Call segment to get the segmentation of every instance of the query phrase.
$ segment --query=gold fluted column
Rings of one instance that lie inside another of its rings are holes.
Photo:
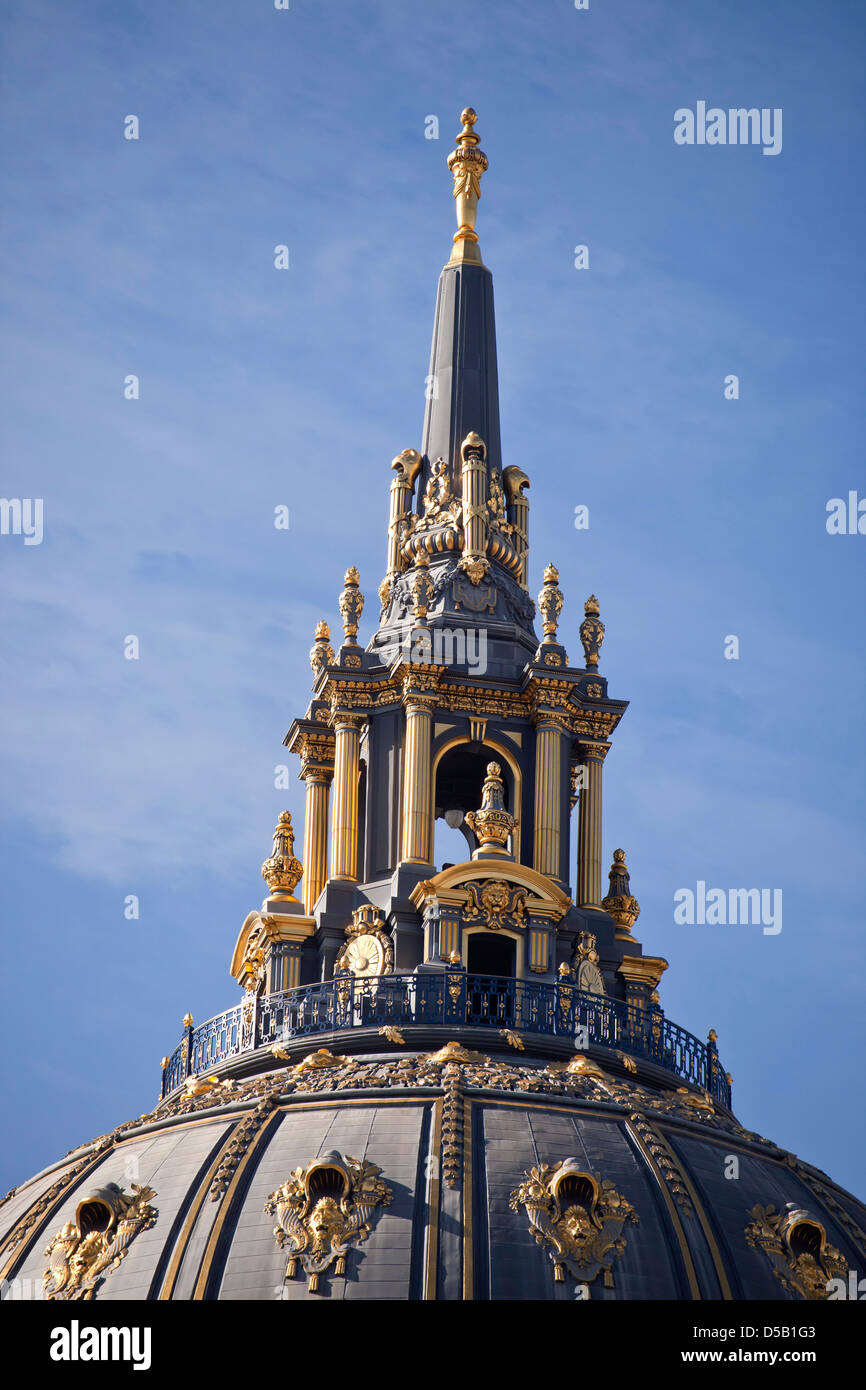
[[[327,880],[328,862],[328,821],[330,786],[334,773],[332,740],[329,749],[323,742],[310,740],[303,742],[300,749],[302,763],[300,775],[306,786],[304,849],[305,873],[303,883],[303,900],[305,912],[310,914]]]
[[[462,469],[461,476],[463,502],[462,507],[462,517],[464,534],[463,551],[460,567],[468,576],[473,585],[477,585],[489,568],[489,562],[486,557],[488,537],[486,446],[478,434],[472,431],[461,444]]]
[[[357,875],[358,801],[360,731],[363,720],[360,715],[335,708],[332,717],[335,739],[334,775],[331,814],[330,878],[355,882]]]
[[[540,712],[536,722],[536,743],[533,864],[537,871],[553,878],[559,879],[563,823],[562,790],[562,729],[560,721],[555,715]]]
[[[405,568],[405,562],[401,556],[402,524],[410,509],[415,480],[421,467],[422,457],[416,449],[404,449],[392,462],[391,466],[395,471],[390,490],[390,509],[388,535],[387,572],[379,588],[379,596],[384,610],[389,603],[393,578]]]
[[[403,759],[400,859],[404,861],[426,864],[432,863],[431,727],[435,698],[430,689],[431,681],[417,669],[405,680],[403,698],[406,720]]]
[[[589,742],[580,744],[580,759],[586,770],[579,796],[578,827],[578,860],[577,869],[578,891],[578,905],[601,908],[602,894],[602,775],[604,759],[611,744]]]

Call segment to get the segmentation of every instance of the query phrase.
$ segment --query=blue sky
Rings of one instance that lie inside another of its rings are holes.
[[[14,0],[4,11],[3,496],[44,498],[44,543],[3,535],[3,826],[5,1103],[0,1182],[6,1189],[77,1144],[150,1107],[186,1010],[200,1021],[237,1001],[227,965],[242,919],[263,897],[259,867],[284,804],[302,826],[302,785],[273,789],[283,734],[309,698],[308,652],[319,616],[335,623],[344,567],[357,563],[368,602],[361,636],[370,637],[384,564],[391,457],[420,440],[435,284],[455,225],[446,158],[469,102],[490,161],[477,224],[496,288],[504,461],[531,475],[532,592],[553,559],[566,598],[560,635],[576,660],[583,598],[595,591],[608,629],[601,665],[613,695],[632,701],[605,767],[605,854],[626,847],[645,949],[670,960],[661,999],[670,1017],[701,1036],[715,1026],[740,1120],[865,1194],[863,1102],[863,537],[826,534],[826,501],[866,487],[863,459],[863,102],[857,88],[866,19],[851,3],[602,3],[418,4],[296,0],[282,13],[264,0],[70,5]],[[674,144],[674,111],[698,103],[783,109],[783,152]],[[783,889],[784,930],[675,925],[672,894],[697,884]],[[273,246],[289,245],[291,269],[274,270]],[[288,533],[271,525],[278,503],[292,509]],[[140,661],[123,660],[125,635],[140,637]],[[724,400],[726,374],[740,376],[740,400]],[[123,140],[126,115],[140,117],[140,140]],[[726,635],[740,637],[740,660],[723,659]],[[141,377],[138,402],[122,395],[128,373]],[[577,243],[590,246],[589,270],[572,266]],[[590,529],[573,528],[576,505],[590,507]],[[124,897],[135,893],[141,919],[124,920]],[[423,136],[429,114],[440,118],[440,139]]]

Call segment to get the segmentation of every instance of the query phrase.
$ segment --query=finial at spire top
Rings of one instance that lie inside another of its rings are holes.
[[[461,113],[462,129],[455,139],[457,147],[448,157],[448,166],[453,176],[458,230],[453,239],[454,244],[449,263],[468,262],[482,264],[475,226],[478,202],[481,192],[481,177],[488,167],[488,161],[484,152],[478,148],[480,138],[473,129],[478,115],[470,106]]]

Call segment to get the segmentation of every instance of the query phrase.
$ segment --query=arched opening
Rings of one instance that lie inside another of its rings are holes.
[[[514,939],[499,932],[480,931],[469,934],[467,944],[467,970],[470,975],[482,975],[513,979],[516,973],[516,943]]]
[[[478,843],[477,837],[465,824],[465,813],[480,809],[483,785],[488,762],[497,762],[502,770],[506,810],[511,811],[514,803],[514,781],[511,767],[499,751],[483,744],[463,742],[451,748],[441,757],[436,770],[434,805],[434,862],[440,870],[446,863],[457,863],[470,858]],[[514,851],[510,838],[508,848]]]
[[[806,1254],[816,1260],[820,1259],[824,1242],[823,1232],[820,1226],[807,1220],[800,1220],[790,1230],[788,1237],[791,1250],[796,1257]]]

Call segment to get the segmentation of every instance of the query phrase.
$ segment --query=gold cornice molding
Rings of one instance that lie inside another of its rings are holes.
[[[618,971],[629,983],[648,986],[651,990],[657,988],[664,972],[670,966],[666,959],[659,957],[626,955],[618,967]]]
[[[230,973],[237,981],[243,968],[250,937],[257,928],[261,928],[266,942],[271,943],[286,941],[302,941],[314,936],[316,928],[315,919],[301,914],[264,914],[259,910],[253,910],[248,914],[243,923],[231,958]]]

